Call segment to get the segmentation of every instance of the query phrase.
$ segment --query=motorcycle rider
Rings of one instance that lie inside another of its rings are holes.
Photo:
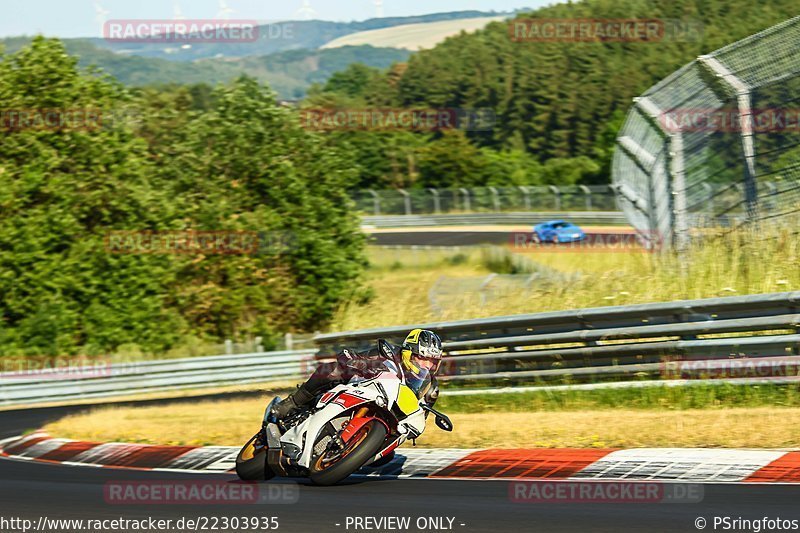
[[[382,365],[386,359],[399,361],[407,383],[427,405],[433,406],[439,396],[439,388],[435,375],[441,365],[442,357],[442,340],[432,331],[414,328],[407,336],[400,347],[381,340],[376,347],[361,353],[345,349],[338,354],[335,362],[320,364],[310,378],[288,397],[275,405],[272,412],[278,420],[283,419],[312,402],[318,395],[331,389],[339,384],[348,382],[354,376],[370,377],[386,368]],[[386,347],[391,353],[382,353],[381,346]]]

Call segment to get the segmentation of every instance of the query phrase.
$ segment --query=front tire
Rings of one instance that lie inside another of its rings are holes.
[[[324,486],[333,485],[346,478],[355,472],[378,453],[384,443],[387,434],[387,430],[384,424],[378,420],[373,419],[365,424],[353,437],[345,449],[344,456],[329,464],[325,464],[326,452],[314,458],[310,471],[309,477],[314,484]]]
[[[274,477],[274,473],[268,468],[266,460],[267,456],[267,447],[260,444],[259,440],[262,434],[258,433],[241,449],[236,459],[236,472],[239,478],[244,481],[262,481],[270,479]]]

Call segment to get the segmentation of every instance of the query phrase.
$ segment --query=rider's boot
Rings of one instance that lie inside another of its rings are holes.
[[[298,387],[296,391],[280,402],[275,405],[272,412],[279,420],[284,418],[293,412],[312,401],[316,397],[306,388],[305,384]]]

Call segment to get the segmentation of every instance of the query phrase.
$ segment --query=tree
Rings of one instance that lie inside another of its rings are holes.
[[[2,58],[0,65],[0,97],[7,113],[36,113],[46,110],[62,124],[43,126],[22,123],[6,130],[0,141],[0,313],[0,353],[68,354],[81,350],[96,354],[122,343],[136,342],[151,349],[163,349],[175,342],[186,323],[170,305],[166,288],[175,280],[171,258],[118,256],[108,253],[103,242],[108,230],[157,227],[159,219],[171,213],[166,196],[149,187],[150,169],[144,144],[130,129],[111,119],[130,97],[120,85],[95,75],[82,75],[59,41],[36,38],[29,47]]]
[[[365,261],[359,223],[344,189],[358,171],[348,156],[314,133],[303,130],[293,112],[277,104],[273,92],[246,77],[211,94],[179,88],[142,91],[135,96],[108,78],[79,70],[60,42],[37,37],[30,46],[0,59],[0,98],[4,103],[4,130],[0,145],[0,354],[108,354],[124,344],[135,344],[147,352],[163,352],[194,338],[215,341],[294,330],[313,330],[323,326],[339,303],[360,291],[358,280]],[[231,231],[246,230],[260,234],[259,249],[240,255],[121,254],[110,248],[111,232],[157,232],[165,230]],[[19,116],[42,116],[44,112],[66,121],[44,124],[20,120]]]

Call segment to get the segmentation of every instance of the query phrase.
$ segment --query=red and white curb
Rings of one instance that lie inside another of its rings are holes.
[[[401,450],[390,464],[374,468],[366,467],[359,473],[369,476],[395,476],[400,478],[548,480],[610,480],[712,483],[800,483],[800,451],[709,449],[513,449],[503,450],[419,449],[411,448]],[[140,444],[87,442],[53,438],[45,433],[34,433],[0,442],[0,456],[16,459],[79,466],[201,473],[230,473],[234,467],[238,447],[153,446]]]

